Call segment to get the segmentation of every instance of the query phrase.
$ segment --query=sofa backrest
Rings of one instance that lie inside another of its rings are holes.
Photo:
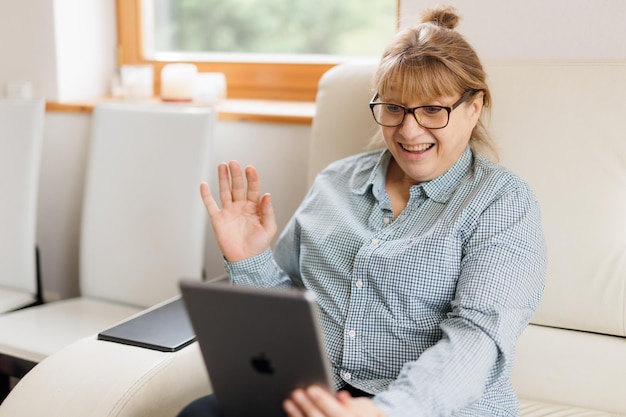
[[[489,81],[494,94],[491,129],[500,150],[502,163],[518,173],[530,183],[541,204],[549,258],[547,284],[542,303],[533,320],[535,324],[615,335],[626,336],[626,132],[623,125],[626,114],[626,63],[592,62],[508,63],[488,65]]]
[[[623,126],[626,115],[626,62],[489,62],[485,64],[493,97],[493,105],[487,121],[499,151],[500,162],[528,181],[536,193],[541,204],[549,258],[547,285],[544,298],[532,323],[549,326],[622,336],[626,336],[626,132]],[[319,84],[317,113],[313,123],[309,180],[324,166],[331,161],[363,150],[376,130],[367,104],[372,94],[371,81],[377,62],[338,65],[326,73]]]
[[[342,64],[331,68],[321,77],[316,98],[316,112],[312,125],[312,135],[309,152],[308,182],[310,186],[316,174],[331,162],[344,157],[364,151],[372,138],[376,135],[379,130],[373,119],[368,104],[372,96],[372,84],[373,73],[376,67],[376,61],[363,61],[359,62]]]

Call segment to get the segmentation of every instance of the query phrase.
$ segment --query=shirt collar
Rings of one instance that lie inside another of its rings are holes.
[[[440,203],[444,203],[448,201],[451,196],[471,169],[473,161],[473,154],[469,146],[468,146],[454,165],[446,172],[430,181],[419,184],[413,187],[421,187],[429,198]],[[385,181],[387,170],[392,157],[389,151],[386,148],[380,155],[366,182],[352,191],[356,194],[364,194],[370,187],[375,197],[380,200],[384,191]]]
[[[447,171],[438,177],[430,181],[420,184],[423,188],[428,197],[437,202],[444,203],[448,201],[461,182],[467,175],[471,168],[473,160],[473,155],[469,146],[468,146],[454,165]]]

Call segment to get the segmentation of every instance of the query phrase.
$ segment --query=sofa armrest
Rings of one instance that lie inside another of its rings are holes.
[[[622,337],[540,326],[530,324],[524,332],[518,342],[515,366],[512,377],[512,381],[520,398],[528,402],[550,403],[555,405],[585,408],[611,414],[615,416],[626,416],[626,392],[623,381],[626,374],[626,338]]]
[[[142,416],[161,417],[174,417],[189,401],[212,392],[197,341],[176,352],[164,352],[98,340],[95,335],[70,345],[42,361],[23,378],[18,383],[0,407],[0,417],[30,416],[43,415],[50,417],[137,417]]]

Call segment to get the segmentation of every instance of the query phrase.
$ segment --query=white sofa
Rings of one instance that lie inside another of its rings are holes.
[[[626,62],[547,62],[491,62],[485,64],[494,103],[487,121],[498,148],[501,163],[518,173],[531,184],[541,203],[549,258],[546,290],[539,310],[519,341],[513,381],[521,401],[523,416],[626,416],[626,128],[623,123],[626,118]],[[375,63],[332,69],[321,81],[318,96],[318,115],[325,123],[314,123],[311,153],[310,175],[316,172],[333,159],[360,151],[363,137],[373,130],[369,108],[358,103],[369,99],[372,91],[363,92],[375,68]]]
[[[513,380],[523,403],[523,415],[535,416],[546,415],[546,410],[563,410],[560,415],[573,415],[570,406],[591,409],[586,415],[626,415],[626,132],[624,125],[626,106],[623,96],[626,91],[626,62],[580,62],[491,64],[488,69],[494,92],[494,107],[492,115],[492,130],[501,149],[502,162],[527,179],[537,194],[542,207],[549,259],[546,290],[540,308],[520,340]]]
[[[486,64],[494,102],[489,124],[498,145],[502,162],[528,180],[541,202],[549,253],[547,285],[541,307],[519,341],[513,381],[521,399],[523,416],[626,416],[626,134],[623,123],[626,112],[626,62],[508,62]],[[95,337],[78,342],[44,360],[23,379],[0,407],[0,417],[45,416],[115,416],[119,417],[172,416],[190,398],[211,391],[195,344],[171,355],[97,341]],[[329,71],[320,82],[317,114],[312,130],[309,177],[330,161],[362,150],[374,129],[367,103],[371,95],[370,80],[375,63],[340,65]]]

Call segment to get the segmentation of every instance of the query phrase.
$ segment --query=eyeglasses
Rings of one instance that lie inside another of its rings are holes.
[[[478,90],[468,90],[462,95],[460,99],[449,107],[434,105],[428,105],[409,108],[396,104],[384,102],[376,102],[380,94],[376,93],[370,102],[369,105],[376,123],[382,126],[389,127],[396,127],[401,125],[408,113],[412,113],[420,126],[429,129],[440,129],[444,128],[448,125],[450,113],[474,94]]]

